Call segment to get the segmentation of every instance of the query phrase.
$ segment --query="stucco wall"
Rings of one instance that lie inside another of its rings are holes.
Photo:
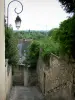
[[[5,92],[5,40],[4,27],[4,0],[0,0],[0,100],[5,100],[6,97]]]
[[[5,62],[6,63],[5,66],[6,66],[5,69],[5,87],[6,97],[8,98],[12,85],[12,66],[9,66],[8,63],[8,59],[6,59]]]
[[[5,67],[5,35],[4,22],[4,0],[0,0],[0,100],[6,100],[6,97],[9,92],[11,85],[10,86],[11,82],[11,77],[12,73],[10,72],[12,71],[10,68],[9,76],[7,76],[7,67]]]
[[[72,65],[67,63],[66,61],[62,60],[54,55],[52,54],[50,57],[50,64],[51,65],[47,66],[46,65],[41,58],[39,58],[38,65],[37,64],[37,69],[38,77],[39,85],[43,93],[44,93],[47,100],[62,100],[60,99],[65,100],[71,100],[72,98],[71,99],[72,95],[71,93],[72,91],[72,84],[73,80],[72,75]]]

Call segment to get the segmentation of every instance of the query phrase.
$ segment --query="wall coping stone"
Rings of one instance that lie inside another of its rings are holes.
[[[52,53],[50,54],[58,59],[60,59],[60,57]]]

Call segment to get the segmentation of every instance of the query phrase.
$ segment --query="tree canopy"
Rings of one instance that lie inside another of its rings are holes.
[[[61,51],[65,54],[69,55],[69,56],[74,58],[75,60],[75,16],[73,16],[73,17],[66,20],[61,23],[60,26],[58,36],[61,49]]]
[[[46,32],[42,31],[38,31],[32,30],[34,31],[28,30],[30,31],[20,31],[16,32],[17,37],[20,39],[26,39],[24,38],[29,39],[36,39],[34,40],[41,38],[43,38],[45,36]]]
[[[66,11],[66,12],[71,13],[75,13],[75,0],[59,0],[59,1],[63,6]]]

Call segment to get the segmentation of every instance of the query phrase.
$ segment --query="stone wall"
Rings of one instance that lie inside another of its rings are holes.
[[[22,66],[14,66],[13,69],[13,84],[14,86],[19,85],[17,86],[21,85],[24,86],[24,67]]]
[[[24,86],[28,86],[29,82],[28,81],[29,77],[29,73],[28,68],[24,68]]]
[[[37,66],[37,70],[38,78],[39,85],[41,89],[44,94],[46,99],[49,100],[71,100],[72,98],[72,85],[73,81],[72,72],[72,65],[69,63],[68,63],[65,61],[59,58],[53,54],[51,54],[49,62],[50,63],[49,66],[46,65],[41,58],[40,56],[38,62]]]
[[[28,71],[29,74],[28,83],[29,86],[37,86],[38,84],[37,85],[38,80],[37,79],[37,75],[36,70],[30,69]]]
[[[13,70],[13,85],[17,85],[28,86],[33,86],[37,85],[37,81],[38,83],[37,79],[37,75],[36,70],[29,69],[24,67],[25,66],[16,66],[18,67],[14,67]]]

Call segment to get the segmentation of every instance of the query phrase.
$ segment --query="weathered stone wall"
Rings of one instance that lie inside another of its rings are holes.
[[[29,76],[29,72],[27,68],[24,68],[24,86],[28,86],[29,82],[28,83]]]
[[[40,57],[38,62],[37,69],[38,77],[39,85],[43,93],[44,93],[47,100],[71,100],[72,98],[72,93],[71,95],[72,91],[72,85],[73,81],[72,72],[72,65],[67,63],[66,61],[62,60],[56,56],[52,54],[51,54],[50,58],[49,62],[50,60],[50,65],[48,66],[44,63],[42,59]]]
[[[37,76],[36,70],[29,69],[24,67],[25,66],[16,66],[18,67],[14,67],[13,70],[13,85],[17,85],[21,86],[19,85],[28,86],[33,86],[37,85],[37,81],[38,83],[37,79],[38,81]]]
[[[44,94],[44,69],[45,65],[42,59],[41,58],[40,56],[38,62],[37,66],[37,70],[38,82],[41,90]]]
[[[16,85],[20,85],[24,86],[24,67],[22,66],[14,66],[13,69],[13,85],[15,86]]]
[[[37,75],[36,70],[30,70],[32,69],[28,70],[29,77],[28,80],[28,85],[30,86],[34,86],[38,85],[37,82],[38,82],[37,77]]]

